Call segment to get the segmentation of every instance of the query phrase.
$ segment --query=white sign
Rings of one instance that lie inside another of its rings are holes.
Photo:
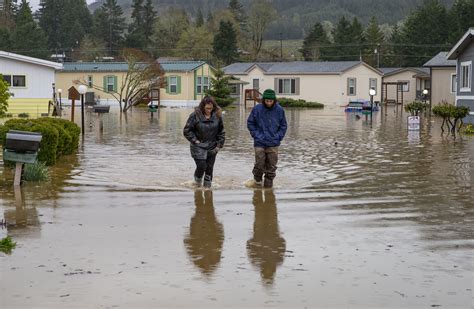
[[[411,131],[419,131],[420,129],[420,117],[418,116],[409,116],[408,119],[408,130]]]

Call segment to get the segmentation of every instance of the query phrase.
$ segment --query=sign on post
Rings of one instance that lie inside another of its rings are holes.
[[[409,116],[408,119],[408,130],[411,131],[419,131],[420,129],[420,117],[418,116]]]
[[[71,106],[71,122],[74,122],[75,106],[75,100],[79,100],[80,99],[80,95],[77,89],[73,86],[71,86],[68,90],[68,99],[72,101]]]

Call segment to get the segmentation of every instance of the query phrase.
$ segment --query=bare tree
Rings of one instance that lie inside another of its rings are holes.
[[[126,112],[132,107],[135,102],[139,101],[149,93],[153,89],[160,89],[166,87],[166,81],[164,75],[164,71],[159,63],[144,53],[140,51],[132,49],[125,49],[122,53],[122,57],[128,65],[128,70],[122,77],[121,81],[117,88],[113,90],[105,89],[104,86],[93,84],[92,87],[97,90],[108,93],[114,97],[119,103],[121,112]],[[86,80],[76,80],[75,83],[80,84],[87,85]]]
[[[260,1],[255,1],[251,7],[248,21],[254,55],[256,61],[262,48],[263,41],[263,37],[267,29],[269,24],[275,19],[277,15],[276,11],[272,5],[268,0],[264,0]]]

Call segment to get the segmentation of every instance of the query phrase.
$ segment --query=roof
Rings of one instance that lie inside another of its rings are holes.
[[[474,27],[470,28],[456,44],[447,55],[447,59],[452,60],[457,59],[460,53],[461,54],[463,50],[467,47],[473,42],[474,42]]]
[[[125,62],[66,62],[62,71],[65,72],[124,72],[128,71],[128,64]],[[188,72],[193,71],[206,63],[203,61],[164,61],[159,63],[165,72]]]
[[[423,65],[423,67],[455,67],[456,65],[456,61],[454,60],[447,60],[447,56],[448,52],[440,52],[430,60]]]
[[[429,74],[429,68],[419,67],[389,67],[387,68],[379,68],[379,70],[383,72],[384,76],[385,77],[386,77],[400,73],[407,71],[412,71],[416,73],[417,74]]]
[[[0,58],[4,58],[28,63],[37,65],[44,66],[56,69],[62,69],[62,66],[63,67],[61,63],[54,62],[41,59],[17,54],[3,51],[0,51]]]
[[[247,75],[255,66],[261,69],[266,74],[340,74],[360,64],[366,65],[367,66],[380,74],[383,74],[381,72],[369,66],[363,62],[357,61],[345,61],[323,62],[312,62],[297,61],[293,62],[265,62],[235,63],[223,68],[224,72],[229,75]]]

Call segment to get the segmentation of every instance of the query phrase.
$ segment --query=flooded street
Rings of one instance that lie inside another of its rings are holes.
[[[391,107],[386,111],[375,113],[373,121],[344,112],[341,107],[329,107],[324,110],[285,110],[289,126],[281,148],[274,190],[261,190],[245,187],[254,165],[253,142],[246,128],[246,120],[250,110],[237,107],[225,112],[226,144],[217,157],[212,191],[195,190],[192,186],[194,163],[182,131],[191,109],[163,108],[152,119],[147,111],[137,109],[125,116],[116,111],[104,116],[104,132],[99,132],[98,116],[88,114],[85,140],[77,155],[65,158],[50,170],[51,182],[38,184],[28,183],[18,192],[13,191],[13,172],[0,165],[0,219],[6,219],[8,226],[0,229],[0,239],[9,235],[18,243],[11,255],[0,254],[0,308],[120,308],[208,307],[364,308],[472,308],[474,273],[474,206],[473,195],[474,137],[441,135],[439,120],[424,118],[420,134],[407,131],[406,113]]]

